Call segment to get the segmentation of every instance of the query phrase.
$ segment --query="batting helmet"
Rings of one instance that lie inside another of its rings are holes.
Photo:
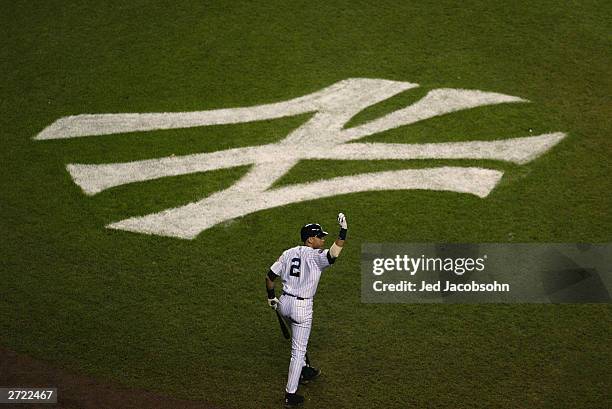
[[[315,223],[307,224],[301,228],[300,234],[302,242],[304,242],[310,237],[315,236],[321,238],[329,234],[323,230],[320,224]]]

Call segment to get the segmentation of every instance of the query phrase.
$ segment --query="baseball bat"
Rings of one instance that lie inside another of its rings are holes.
[[[291,337],[289,330],[284,320],[276,309],[275,313],[276,312],[277,317],[282,333],[285,339],[290,339]],[[310,360],[308,355],[306,352],[305,357],[305,361],[308,367],[309,365],[310,367]]]
[[[276,313],[281,330],[283,335],[285,339],[290,339],[291,337],[288,329],[286,325],[286,324],[278,311],[276,311]]]

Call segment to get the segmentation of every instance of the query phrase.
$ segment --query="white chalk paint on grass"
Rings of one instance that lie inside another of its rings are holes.
[[[365,107],[380,102],[408,89],[418,87],[418,84],[374,79],[347,79],[334,84],[324,89],[305,96],[282,102],[248,107],[221,109],[205,111],[166,113],[90,114],[63,117],[47,127],[34,138],[38,140],[71,138],[76,137],[168,129],[186,128],[212,125],[241,123],[292,116],[310,112],[321,111],[343,110],[342,106],[361,105]]]
[[[230,190],[218,192],[198,202],[141,217],[137,217],[110,224],[108,228],[188,239],[193,239],[202,231],[224,221],[243,216],[257,211],[310,200],[351,193],[370,191],[420,189],[468,193],[485,198],[502,177],[503,173],[496,170],[466,167],[438,167],[440,168],[414,169],[368,173],[352,176],[337,177],[331,179],[277,188],[260,192],[247,189],[240,191]]]
[[[496,160],[522,164],[530,161],[545,152],[565,137],[564,133],[552,133],[543,135],[502,140],[415,144],[359,143],[342,144],[330,148],[325,146],[314,146],[306,151],[296,152],[293,146],[274,144],[254,147],[240,148],[217,152],[167,157],[157,159],[96,165],[90,164],[68,164],[67,168],[74,181],[90,196],[109,188],[135,182],[235,167],[258,163],[272,166],[280,160],[299,159],[355,160],[468,159]]]
[[[193,112],[166,113],[77,115],[59,119],[36,136],[37,140],[56,139],[247,122],[315,112],[311,118],[278,143],[213,152],[120,163],[98,164],[68,164],[67,169],[75,182],[90,196],[112,187],[160,178],[253,164],[249,172],[232,186],[195,203],[141,217],[136,217],[110,224],[109,228],[190,239],[216,224],[257,211],[312,199],[364,191],[410,189],[442,190],[473,194],[485,198],[498,182],[503,172],[479,168],[448,167],[363,174],[270,189],[273,184],[301,160],[314,159],[348,160],[419,159],[488,159],[524,164],[543,154],[567,135],[560,132],[501,140],[415,144],[355,143],[360,138],[456,111],[494,104],[528,102],[520,98],[497,93],[457,89],[435,89],[413,104],[361,125],[345,129],[347,122],[363,109],[419,85],[405,82],[358,78],[341,81],[317,92],[287,101],[250,107]]]

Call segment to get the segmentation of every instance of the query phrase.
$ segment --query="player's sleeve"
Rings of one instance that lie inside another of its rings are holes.
[[[320,270],[323,270],[329,267],[335,260],[329,254],[329,250],[317,250],[313,253],[312,258],[313,262],[317,265]]]
[[[282,271],[283,269],[285,253],[283,253],[277,260],[270,268],[270,272],[271,272],[277,276],[281,276]]]

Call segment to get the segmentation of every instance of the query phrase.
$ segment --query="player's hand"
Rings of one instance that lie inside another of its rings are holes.
[[[268,304],[273,310],[277,310],[279,301],[276,297],[272,299],[268,299]]]
[[[348,229],[347,224],[346,218],[344,214],[345,213],[339,213],[337,218],[340,228],[344,229]]]

